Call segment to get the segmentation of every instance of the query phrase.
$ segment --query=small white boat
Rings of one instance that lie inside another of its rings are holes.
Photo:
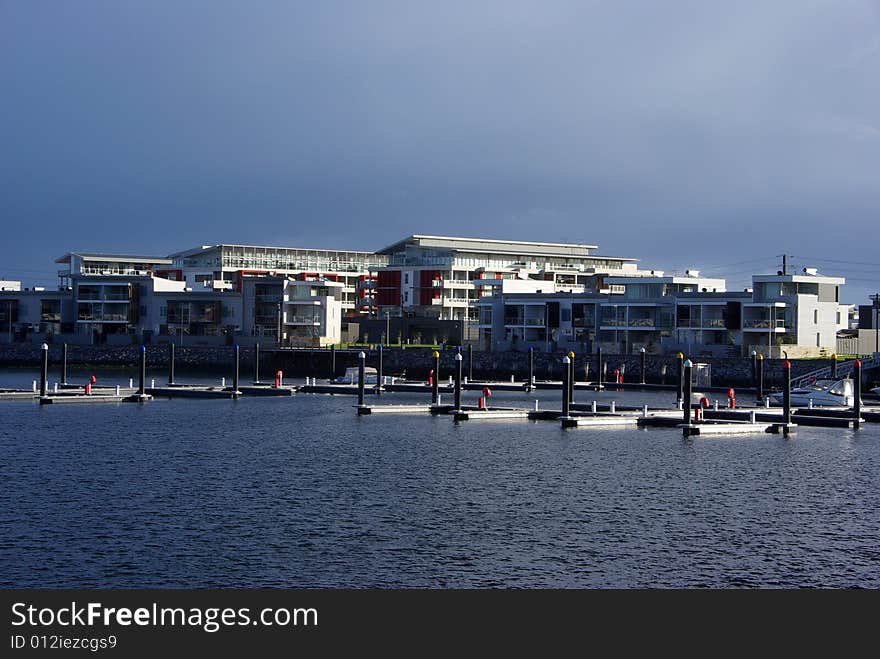
[[[330,382],[337,384],[342,384],[357,385],[359,376],[359,367],[347,367],[344,375],[337,377]],[[364,370],[364,374],[365,384],[377,385],[378,377],[377,368],[367,366]]]
[[[818,379],[811,383],[791,390],[791,405],[798,407],[808,407],[812,402],[812,406],[844,406],[848,407],[854,405],[854,389],[852,379]],[[776,403],[783,404],[783,392],[778,392],[771,395]]]

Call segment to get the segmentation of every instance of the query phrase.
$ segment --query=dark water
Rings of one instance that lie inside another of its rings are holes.
[[[880,426],[867,424],[861,431],[800,428],[793,440],[774,435],[683,440],[678,430],[563,430],[551,422],[452,422],[448,417],[355,417],[350,397],[300,395],[287,399],[255,398],[236,401],[155,401],[145,405],[39,406],[29,402],[0,402],[0,587],[880,587]],[[33,375],[7,372],[0,375],[0,385],[29,385]],[[642,395],[602,393],[600,399],[637,403]],[[556,407],[554,392],[539,392],[542,407]],[[416,396],[394,395],[382,402],[417,402]]]

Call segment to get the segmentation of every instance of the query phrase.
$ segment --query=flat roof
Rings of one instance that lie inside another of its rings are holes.
[[[845,278],[841,277],[834,277],[822,275],[798,274],[781,275],[777,274],[773,275],[752,275],[753,282],[763,282],[767,283],[778,282],[806,283],[845,284]]]
[[[414,234],[377,251],[377,254],[392,254],[403,250],[406,244],[414,243],[420,246],[433,247],[444,247],[453,249],[493,251],[503,253],[546,255],[590,256],[589,250],[599,248],[596,245],[505,240],[467,237],[437,236]],[[583,250],[584,254],[572,254],[579,250]]]
[[[355,254],[369,256],[375,255],[375,253],[370,251],[366,251],[343,249],[304,247],[253,245],[234,244],[226,243],[222,243],[214,245],[209,245],[192,248],[170,254],[168,258],[191,256],[215,249],[230,248],[256,249],[273,250],[307,251],[318,252],[331,252]]]
[[[85,260],[111,262],[129,262],[150,263],[172,265],[172,260],[168,257],[147,256],[139,255],[129,255],[86,252],[69,252],[55,260],[55,263],[64,263],[68,262],[71,256],[77,256]]]

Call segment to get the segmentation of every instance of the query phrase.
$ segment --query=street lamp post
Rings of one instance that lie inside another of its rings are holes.
[[[280,301],[277,304],[277,337],[276,335],[277,344],[280,348],[282,339],[282,305]]]

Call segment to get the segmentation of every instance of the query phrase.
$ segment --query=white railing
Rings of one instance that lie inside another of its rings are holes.
[[[806,385],[812,379],[829,379],[832,375],[832,367],[830,365],[810,372],[796,378],[792,379],[792,387],[800,387]],[[855,360],[837,363],[837,378],[846,378],[852,375]],[[860,359],[863,369],[874,368],[880,366],[880,357],[867,357]]]

